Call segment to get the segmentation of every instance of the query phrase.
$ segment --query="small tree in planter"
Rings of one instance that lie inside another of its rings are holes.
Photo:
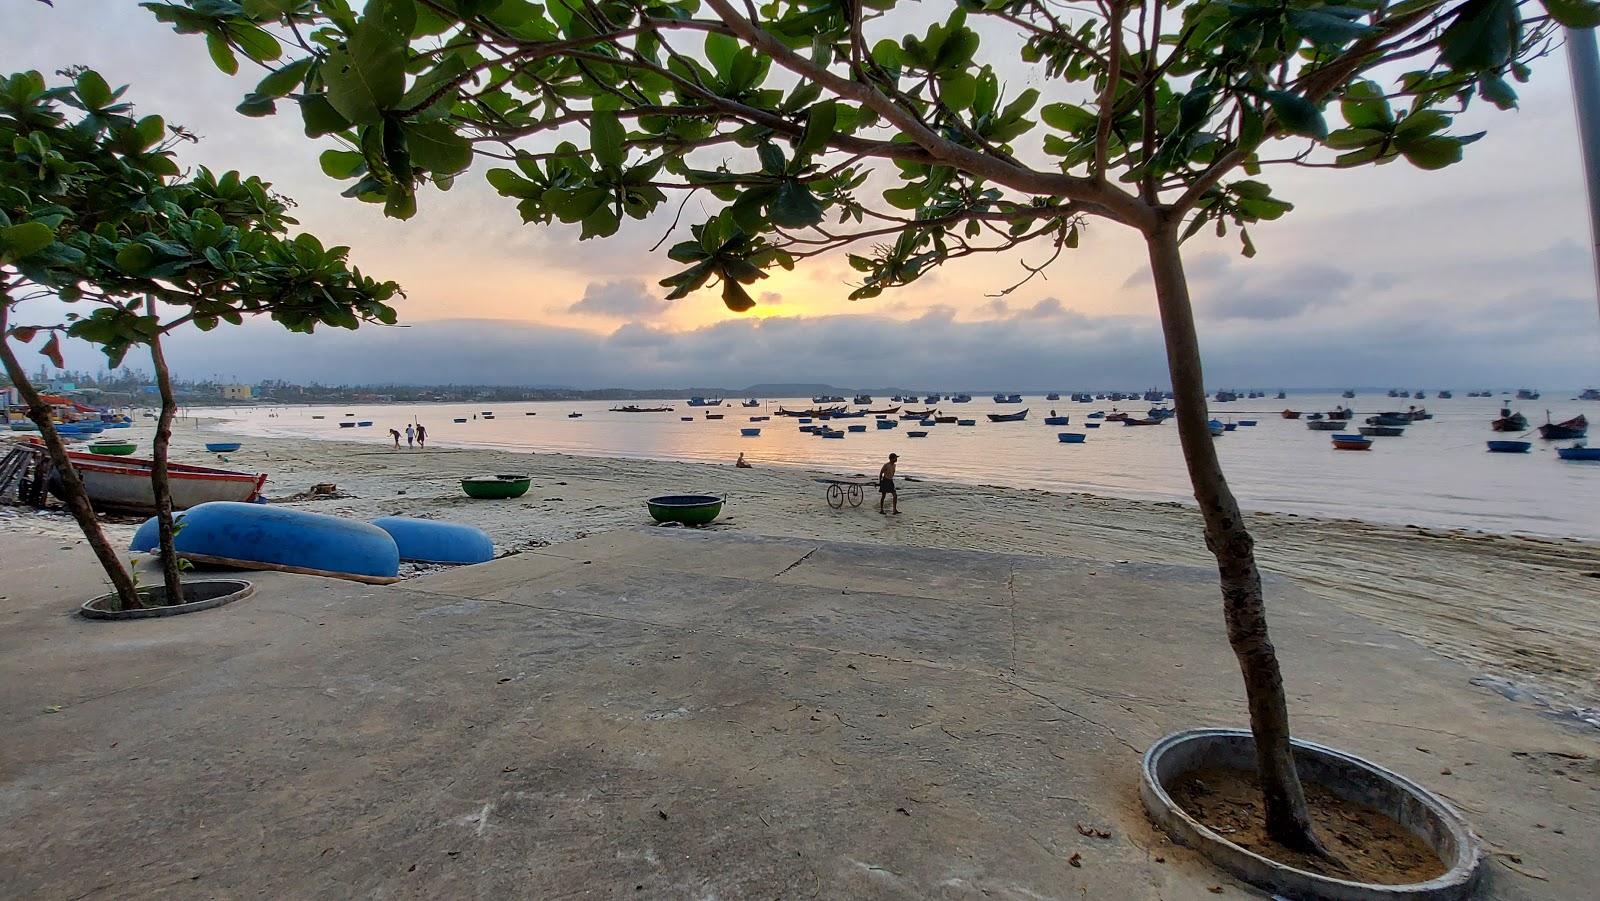
[[[1269,833],[1287,847],[1317,851],[1291,750],[1287,705],[1250,535],[1209,438],[1200,349],[1179,243],[1206,229],[1235,230],[1247,257],[1255,252],[1246,228],[1292,209],[1257,175],[1286,165],[1342,168],[1404,160],[1424,170],[1451,166],[1478,135],[1450,135],[1451,115],[1477,98],[1506,110],[1558,25],[1600,25],[1594,0],[958,0],[942,4],[687,0],[368,0],[360,17],[342,0],[211,2],[144,3],[179,32],[203,34],[218,66],[234,73],[240,54],[271,70],[238,108],[247,115],[269,115],[284,98],[297,103],[308,136],[334,136],[350,148],[322,154],[325,172],[354,182],[345,194],[384,204],[389,216],[413,216],[419,184],[448,188],[475,151],[515,164],[486,174],[528,222],[577,224],[583,238],[604,237],[662,207],[670,192],[704,192],[723,202],[667,254],[686,268],[662,281],[675,299],[714,284],[735,312],[754,306],[746,286],[799,259],[846,248],[863,281],[851,297],[872,298],[956,258],[1042,246],[1049,261],[1079,244],[1086,222],[1099,217],[1136,230],[1147,244],[1187,465],[1220,577],[1227,631],[1245,683]],[[986,55],[1029,77],[1009,86],[979,52],[982,41],[1001,45]]]
[[[189,136],[154,116],[135,119],[130,106],[95,71],[69,71],[72,82],[52,89],[37,72],[16,73],[0,82],[0,353],[8,374],[25,398],[62,481],[69,506],[114,584],[121,607],[136,609],[144,604],[135,584],[105,539],[45,404],[13,352],[10,339],[28,343],[47,333],[42,352],[60,367],[62,333],[100,346],[114,368],[135,344],[150,347],[162,406],[152,450],[152,483],[160,527],[161,557],[168,604],[182,602],[180,575],[174,548],[167,460],[175,402],[161,337],[187,324],[208,331],[223,322],[240,324],[245,316],[268,315],[293,331],[311,332],[319,323],[355,328],[362,322],[394,323],[395,311],[386,303],[400,291],[393,282],[376,282],[346,264],[347,247],[326,248],[311,234],[288,237],[287,205],[261,180],[231,172],[219,177],[204,168],[185,181],[172,159],[172,146]],[[17,325],[11,321],[17,303],[44,295],[94,307],[88,314],[70,313],[56,323]]]

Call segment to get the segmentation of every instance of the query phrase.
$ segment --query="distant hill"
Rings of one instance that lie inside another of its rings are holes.
[[[755,384],[734,393],[740,396],[767,397],[805,397],[851,393],[827,384],[788,383]]]

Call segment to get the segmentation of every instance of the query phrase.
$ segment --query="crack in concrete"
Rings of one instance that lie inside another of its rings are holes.
[[[814,546],[812,549],[795,561],[774,575],[772,579],[778,578],[805,562],[811,556],[817,552],[820,548]]]
[[[1094,719],[1064,707],[1052,699],[1023,685],[1016,680],[1003,680],[1016,688],[1069,716],[1098,728],[1108,734],[1114,739],[1137,755],[1142,755],[1143,751],[1126,740],[1114,729]]]
[[[1015,587],[1016,573],[1015,564],[1008,566],[1009,573],[1006,582],[1006,588],[1010,601],[1007,607],[1011,629],[1011,643],[1010,668],[1013,675],[1017,674],[1017,656],[1018,634],[1016,619],[1016,609],[1017,597]]]

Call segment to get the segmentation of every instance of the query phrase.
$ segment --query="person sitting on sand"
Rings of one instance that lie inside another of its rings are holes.
[[[743,452],[739,453],[739,454],[735,464],[736,468],[753,468],[752,464],[751,464],[745,460],[745,456]]]
[[[893,514],[899,515],[897,490],[893,479],[896,471],[897,454],[891,453],[886,464],[881,468],[878,478],[878,489],[880,493],[879,510],[880,514],[886,513],[884,506],[885,498],[893,497]]]

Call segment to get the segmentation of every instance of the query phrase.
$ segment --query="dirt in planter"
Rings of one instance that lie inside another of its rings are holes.
[[[1275,861],[1324,876],[1360,882],[1395,885],[1423,882],[1443,874],[1447,868],[1433,849],[1378,809],[1342,799],[1323,786],[1305,780],[1303,784],[1315,832],[1338,864],[1283,847],[1267,837],[1259,784],[1253,772],[1228,769],[1205,769],[1184,774],[1167,788],[1172,799],[1187,813],[1234,844]]]

